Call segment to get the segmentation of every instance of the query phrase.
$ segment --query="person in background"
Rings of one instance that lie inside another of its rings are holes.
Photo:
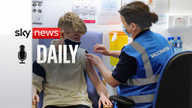
[[[158,79],[163,66],[169,57],[174,53],[171,46],[165,38],[161,35],[150,30],[152,23],[156,23],[158,21],[158,17],[156,13],[151,13],[148,6],[142,2],[138,1],[130,3],[123,7],[119,11],[120,15],[122,24],[122,28],[126,35],[134,40],[129,44],[124,46],[121,51],[109,51],[104,45],[98,44],[94,46],[94,52],[103,54],[104,55],[119,58],[119,61],[112,73],[108,68],[107,68],[99,57],[93,54],[87,54],[88,60],[92,62],[96,68],[97,67],[107,83],[113,87],[117,87],[117,91],[118,95],[128,98],[132,100],[136,103],[133,108],[152,108],[154,96]]]
[[[43,102],[43,108],[92,108],[92,102],[89,100],[87,92],[87,86],[83,70],[87,70],[86,71],[89,77],[96,89],[98,94],[100,95],[100,98],[98,103],[100,108],[101,104],[106,105],[112,105],[107,96],[107,91],[105,87],[99,78],[91,62],[86,59],[86,55],[85,54],[86,50],[79,47],[76,56],[76,62],[67,64],[61,63],[55,64],[52,60],[51,63],[37,63],[37,61],[36,60],[33,64],[33,95],[32,100],[33,98],[33,104],[35,104],[35,99],[38,103],[39,102],[39,98],[38,93],[40,93],[43,89],[44,91]],[[82,19],[81,19],[75,14],[71,12],[69,12],[62,16],[61,16],[58,22],[58,26],[61,30],[61,38],[58,40],[53,40],[50,45],[55,45],[56,50],[58,51],[58,45],[71,45],[75,48],[75,45],[80,45],[81,38],[83,34],[87,33],[87,29],[85,24]],[[71,53],[69,52],[68,51],[67,56],[68,60],[71,60]],[[44,82],[44,86],[42,86],[42,82]],[[49,53],[49,48],[48,51]]]

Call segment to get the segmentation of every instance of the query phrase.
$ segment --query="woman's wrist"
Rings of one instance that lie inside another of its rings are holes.
[[[102,69],[104,65],[103,61],[102,63],[101,61],[99,64],[98,63],[96,67],[99,69]]]
[[[109,50],[107,50],[107,56],[111,56],[111,51]]]

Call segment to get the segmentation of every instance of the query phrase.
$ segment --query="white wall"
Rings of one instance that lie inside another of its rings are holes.
[[[171,13],[192,13],[192,0],[169,0],[169,8],[168,12]]]
[[[169,5],[170,3],[169,8],[169,13],[192,13],[192,0],[170,0],[169,3],[170,1]],[[191,28],[181,29],[168,29],[168,33],[169,32],[171,36],[178,37],[176,36],[181,36],[181,38],[183,42],[184,45],[185,43],[185,47],[184,50],[192,50],[192,26]]]

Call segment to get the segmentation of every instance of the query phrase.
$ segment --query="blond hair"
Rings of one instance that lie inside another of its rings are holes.
[[[61,16],[58,22],[58,26],[57,24],[58,28],[61,28],[59,29],[63,30],[67,33],[72,32],[82,32],[80,33],[85,34],[87,32],[87,28],[84,22],[79,16],[72,12],[69,12],[65,14],[66,15]]]

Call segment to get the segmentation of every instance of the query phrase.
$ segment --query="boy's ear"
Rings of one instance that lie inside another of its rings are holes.
[[[65,36],[64,37],[65,33],[63,30],[60,32],[61,39],[62,37],[62,40]]]

